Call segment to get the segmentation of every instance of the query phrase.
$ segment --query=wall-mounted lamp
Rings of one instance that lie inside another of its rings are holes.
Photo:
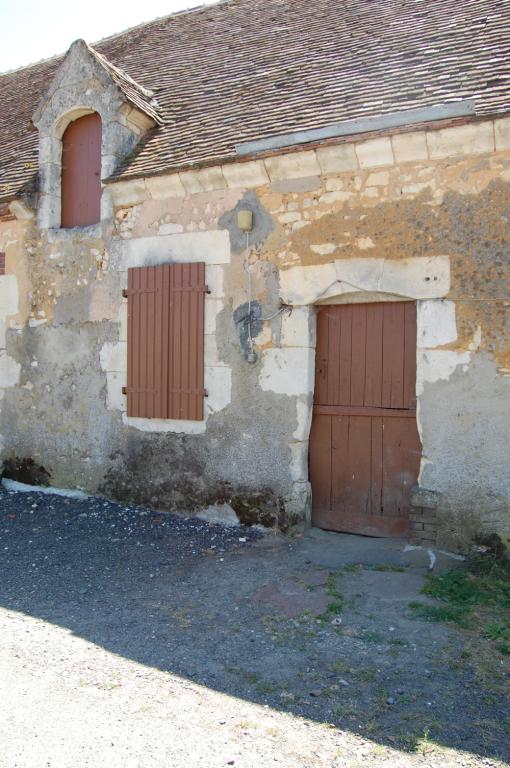
[[[240,230],[247,232],[251,231],[253,227],[253,212],[248,209],[242,209],[237,212],[237,224]]]

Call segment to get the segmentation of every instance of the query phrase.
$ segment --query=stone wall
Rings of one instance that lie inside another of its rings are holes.
[[[7,277],[0,277],[0,290],[9,293],[1,318],[7,327],[5,349],[0,350],[0,429],[3,457],[30,457],[46,468],[55,484],[75,486],[162,508],[234,510],[240,519],[288,528],[309,516],[308,446],[314,378],[315,308],[322,303],[415,299],[418,304],[417,376],[418,422],[423,448],[419,485],[440,494],[436,517],[440,545],[457,548],[478,528],[510,533],[510,485],[508,463],[510,345],[508,335],[508,273],[510,197],[510,118],[435,130],[395,134],[199,170],[108,185],[114,217],[97,233],[39,229],[33,219],[0,223],[0,248],[7,251]],[[127,418],[122,386],[126,383],[126,304],[121,295],[129,266],[203,260],[211,293],[206,297],[206,402],[204,422],[165,422]],[[262,319],[254,323],[256,363],[247,362],[244,323],[249,286]],[[237,228],[235,211],[244,206],[254,211],[254,229],[247,239]]]

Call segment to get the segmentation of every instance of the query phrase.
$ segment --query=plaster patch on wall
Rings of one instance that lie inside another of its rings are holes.
[[[456,368],[460,365],[468,365],[471,359],[471,354],[468,350],[463,352],[451,350],[432,350],[419,348],[417,351],[417,368],[416,389],[418,397],[422,394],[426,383],[434,383],[440,380],[448,380],[453,374]]]
[[[428,348],[435,347],[447,344],[457,340],[457,333],[455,303],[453,301],[439,300],[424,300],[417,303],[417,343],[418,347]]]
[[[262,390],[293,396],[306,395],[313,391],[314,379],[314,369],[315,353],[314,349],[308,348],[288,347],[290,348],[270,348],[263,351],[262,358],[262,367],[259,377],[259,383]]]
[[[296,266],[280,271],[280,296],[284,302],[295,305],[305,305],[338,296],[355,293],[385,293],[412,299],[440,298],[448,294],[450,287],[450,260],[448,256],[437,256],[392,260],[381,258],[359,258],[330,262],[326,264],[306,266]]]

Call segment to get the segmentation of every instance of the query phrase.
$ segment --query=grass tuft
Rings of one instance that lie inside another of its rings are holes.
[[[510,655],[510,561],[506,558],[476,555],[469,558],[464,568],[446,571],[438,575],[430,575],[422,591],[426,595],[437,600],[437,604],[427,604],[419,602],[410,602],[409,607],[414,616],[426,621],[439,621],[451,623],[466,629],[472,629],[482,636],[494,642],[497,650],[504,655]]]

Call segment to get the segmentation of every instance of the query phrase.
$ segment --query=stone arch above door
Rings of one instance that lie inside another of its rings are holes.
[[[445,297],[450,289],[450,260],[448,256],[433,256],[404,259],[363,258],[344,260],[338,260],[318,265],[292,267],[280,272],[280,296],[282,301],[292,306],[298,306],[328,303],[345,303],[349,301],[373,301],[407,299],[428,299]]]

